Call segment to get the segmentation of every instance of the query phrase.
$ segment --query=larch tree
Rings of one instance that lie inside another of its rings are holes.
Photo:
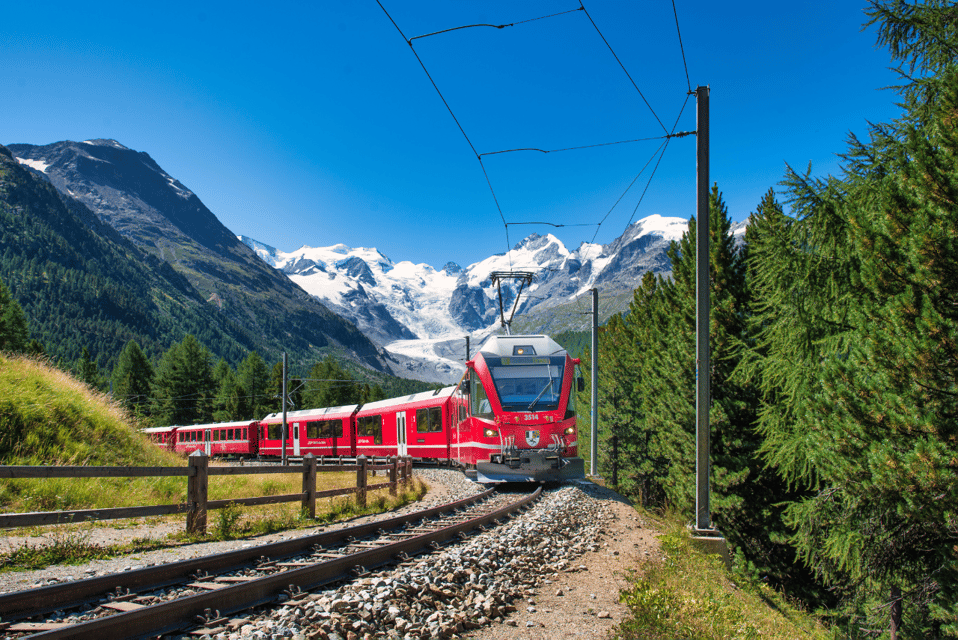
[[[788,481],[805,487],[811,494],[790,504],[784,517],[795,530],[792,541],[804,561],[845,597],[847,618],[863,616],[868,626],[886,626],[891,605],[904,602],[904,637],[932,637],[958,633],[958,373],[958,139],[958,9],[953,3],[936,0],[918,4],[898,0],[872,3],[867,12],[879,29],[879,39],[902,65],[903,116],[890,124],[872,125],[868,142],[851,137],[841,176],[813,180],[808,173],[789,172],[786,181],[792,212],[791,219],[775,215],[765,220],[754,270],[762,333],[759,342],[765,408],[760,419],[766,458]]]

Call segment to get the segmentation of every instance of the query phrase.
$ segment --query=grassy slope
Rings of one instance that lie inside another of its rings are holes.
[[[137,432],[135,422],[106,396],[94,391],[65,372],[43,363],[28,359],[0,356],[0,465],[162,466],[183,467],[187,463],[183,457],[158,448]],[[0,510],[7,512],[25,512],[181,503],[185,501],[187,484],[184,477],[116,478],[11,480],[0,482]],[[209,490],[210,500],[296,493],[301,490],[301,474],[223,476],[211,479]],[[355,486],[355,473],[320,474],[319,489]]]
[[[0,356],[0,463],[7,465],[140,465],[145,466],[183,464],[177,458],[152,446],[136,431],[122,411],[104,396],[93,391],[70,375],[48,365],[33,360]]]
[[[788,640],[803,638],[824,640],[833,636],[818,620],[782,594],[773,590],[756,578],[738,571],[729,572],[719,556],[707,555],[694,547],[688,529],[673,515],[656,527],[665,532],[661,537],[664,557],[646,560],[630,573],[630,587],[622,591],[621,598],[630,610],[630,617],[620,625],[616,637],[622,640],[671,640],[678,637],[693,640],[710,640],[716,638],[743,640]]]
[[[0,464],[11,465],[164,466],[181,466],[185,463],[178,456],[158,449],[140,435],[124,413],[106,397],[92,390],[68,374],[41,362],[28,359],[0,356]],[[67,479],[17,480],[0,483],[0,505],[6,511],[21,512],[173,502],[181,494],[185,494],[185,483],[173,478],[100,479]]]

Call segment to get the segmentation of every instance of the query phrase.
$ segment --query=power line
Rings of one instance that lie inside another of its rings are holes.
[[[479,162],[504,227],[507,241],[506,255],[512,270],[511,243],[509,237],[509,225],[546,225],[558,228],[569,226],[595,226],[596,230],[589,244],[593,246],[603,224],[649,166],[658,157],[627,224],[626,229],[630,226],[650,186],[671,139],[691,135],[695,131],[675,132],[691,93],[690,83],[674,0],[672,3],[689,92],[671,131],[667,129],[585,7],[583,1],[579,0],[579,8],[513,23],[499,24],[473,24],[454,27],[413,37],[408,39],[380,1],[376,1],[409,46],[424,72],[445,106]],[[413,40],[442,34],[468,28],[491,28],[502,29],[520,24],[567,14],[582,10],[664,132],[665,136],[626,140],[554,149],[530,148],[518,148],[479,153],[414,47]],[[506,221],[502,208],[483,160],[483,156],[487,156],[524,151],[537,151],[544,154],[593,148],[646,141],[663,140],[662,144],[657,148],[609,210],[598,223],[564,224],[560,223],[523,221],[510,223]]]
[[[676,26],[679,42],[687,83],[689,93],[692,93],[691,83],[690,82],[683,44],[675,4],[675,0],[672,0],[673,12],[675,18]]]
[[[519,148],[488,152],[479,154],[481,156],[487,156],[507,153],[527,151],[536,151],[544,154],[578,150],[608,146],[638,142],[658,140],[668,137],[668,136],[659,136],[646,138],[634,139],[603,143],[599,143],[587,145],[547,150],[539,148]],[[677,137],[683,135],[689,135],[686,133],[676,134]]]
[[[654,110],[629,73],[596,24],[580,0],[580,5],[583,11],[599,35],[634,87],[650,111],[664,131],[668,132],[666,128],[657,115]]]
[[[408,40],[413,40],[437,35],[467,28],[486,27],[501,29],[540,20],[559,16],[584,9],[580,7],[575,9],[538,17],[505,24],[493,25],[495,24],[474,24],[455,27],[413,37]]]
[[[400,34],[407,43],[410,49],[445,106],[479,162],[505,229],[507,246],[507,255],[511,247],[509,240],[508,230],[508,226],[485,167],[482,162],[482,159],[472,142],[434,80],[420,57],[416,51],[411,39],[407,39],[399,27],[379,0],[376,1]]]

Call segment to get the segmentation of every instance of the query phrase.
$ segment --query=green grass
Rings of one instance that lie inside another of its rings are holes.
[[[625,640],[703,640],[722,639],[749,640],[753,639],[792,640],[799,638],[824,639],[832,636],[820,622],[782,594],[739,573],[730,573],[718,556],[704,554],[696,548],[687,529],[673,519],[662,524],[661,542],[664,558],[646,561],[629,573],[630,586],[621,592],[621,600],[629,607],[630,617],[617,628],[615,637]]]
[[[0,356],[0,465],[151,466],[187,466],[185,457],[158,448],[139,433],[135,419],[106,397],[49,364],[29,359]],[[175,504],[186,501],[187,481],[185,477],[57,479],[0,480],[0,512],[13,513]],[[247,508],[234,505],[208,513],[207,539],[227,539],[311,526],[358,515],[385,511],[420,498],[426,487],[418,481],[394,498],[385,490],[368,492],[366,509],[360,509],[352,496],[318,502],[315,520],[303,515],[298,502]],[[0,571],[32,569],[59,563],[75,563],[145,550],[165,544],[154,539],[135,541],[129,544],[105,547],[90,543],[88,532],[95,526],[122,528],[131,524],[123,520],[32,528],[23,535],[47,538],[43,544],[25,544],[0,557]],[[302,489],[302,473],[210,477],[208,499],[213,500],[299,493]],[[356,473],[317,473],[317,490],[355,487]],[[185,516],[170,516],[150,521],[181,524],[185,532]],[[192,541],[185,533],[172,536],[168,545]]]

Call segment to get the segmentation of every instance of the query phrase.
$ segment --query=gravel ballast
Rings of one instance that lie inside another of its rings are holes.
[[[523,514],[464,541],[329,590],[302,595],[268,610],[239,616],[227,629],[207,637],[239,640],[248,638],[328,640],[474,638],[485,640],[512,638],[604,638],[626,612],[618,602],[618,590],[625,585],[626,571],[644,557],[659,554],[656,538],[621,496],[587,481],[547,488],[542,498]],[[225,551],[282,538],[310,535],[316,528],[246,540],[187,545],[72,567],[52,567],[40,571],[0,574],[0,591],[16,590]],[[461,472],[437,469],[415,471],[431,488],[424,501],[402,508],[411,511],[473,495],[485,488],[466,480]],[[109,536],[108,529],[97,528],[98,535]]]

